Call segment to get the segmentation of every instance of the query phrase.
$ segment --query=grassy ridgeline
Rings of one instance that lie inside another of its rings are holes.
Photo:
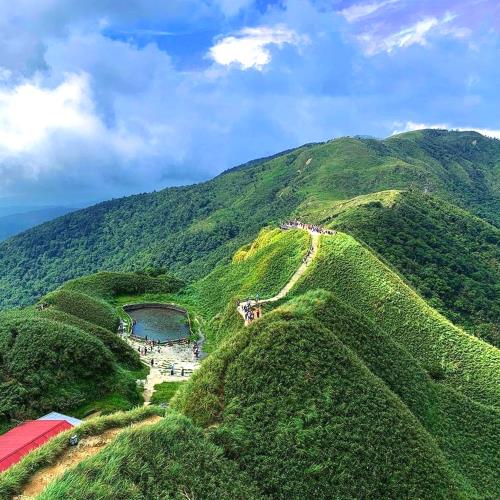
[[[99,273],[94,275],[70,282],[41,300],[45,307],[41,310],[34,307],[3,313],[0,317],[0,424],[7,426],[14,420],[33,418],[52,410],[65,411],[79,416],[92,411],[110,412],[119,409],[129,409],[143,401],[135,382],[136,378],[144,376],[144,368],[137,353],[116,334],[119,318],[113,307],[108,302],[118,293],[125,292],[134,293],[138,290],[170,292],[178,289],[181,282],[167,276],[153,277],[128,273]]]
[[[333,498],[493,498],[500,495],[495,475],[499,467],[497,435],[500,419],[496,405],[497,350],[459,330],[426,304],[398,276],[350,236],[321,237],[319,255],[288,301],[247,328],[243,328],[232,297],[265,289],[271,294],[280,289],[307,246],[307,234],[293,231],[282,233],[266,230],[255,244],[246,246],[236,253],[231,264],[222,266],[186,293],[208,316],[215,314],[219,335],[213,339],[219,346],[172,399],[171,408],[185,416],[171,414],[160,425],[127,433],[100,454],[83,463],[47,488],[42,498],[154,498],[162,495],[174,498]],[[291,263],[282,274],[273,272],[280,260]]]
[[[420,362],[427,372],[476,401],[498,407],[500,392],[500,353],[497,349],[457,328],[426,303],[392,271],[352,237],[339,233],[334,237],[322,237],[318,256],[294,292],[296,296],[307,291],[321,288],[333,292],[388,334]]]
[[[31,303],[34,298],[53,289],[66,280],[102,269],[128,270],[155,267],[166,267],[184,279],[198,279],[208,274],[221,260],[229,258],[237,248],[254,238],[262,227],[299,213],[306,203],[325,204],[383,190],[414,188],[427,191],[482,216],[486,220],[500,225],[497,185],[499,177],[500,141],[487,138],[473,132],[453,132],[428,130],[405,134],[381,141],[346,137],[320,144],[308,145],[231,170],[205,183],[112,200],[68,215],[37,227],[0,244],[0,308]]]
[[[211,317],[222,312],[233,299],[255,298],[257,293],[262,298],[271,297],[279,292],[286,284],[299,266],[305,254],[310,243],[310,236],[305,232],[300,230],[282,231],[278,229],[267,228],[262,230],[253,242],[239,249],[234,255],[231,263],[219,266],[205,278],[196,283],[193,287],[193,293],[198,299],[200,309],[204,312],[207,317]]]
[[[495,227],[459,208],[435,197],[415,191],[376,193],[333,205],[327,210],[320,208],[310,211],[310,217],[347,233],[366,243],[403,275],[431,305],[439,310],[456,324],[463,324],[472,331],[484,335],[485,339],[500,347],[500,337],[494,335],[494,325],[500,324],[500,299],[498,285],[500,278],[500,231]]]

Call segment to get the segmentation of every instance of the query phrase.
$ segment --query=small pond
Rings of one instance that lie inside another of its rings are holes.
[[[173,309],[157,307],[148,307],[146,306],[138,309],[127,309],[127,312],[136,323],[133,328],[134,335],[151,340],[163,342],[189,337],[190,333],[189,324],[186,314],[180,311]]]

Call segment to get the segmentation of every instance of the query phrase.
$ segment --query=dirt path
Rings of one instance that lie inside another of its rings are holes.
[[[316,257],[319,245],[320,235],[318,232],[307,230],[311,236],[311,245],[310,252],[307,257],[299,267],[284,287],[280,291],[278,294],[270,298],[259,300],[259,304],[274,302],[279,300],[285,297],[303,275],[311,263]],[[244,303],[241,303],[237,309],[240,315],[245,319]],[[257,303],[254,299],[249,301],[251,307],[255,306]],[[245,321],[246,326],[251,322]]]
[[[55,463],[36,472],[25,486],[21,494],[14,498],[18,500],[26,500],[34,498],[40,494],[46,487],[50,483],[61,476],[64,472],[73,467],[85,459],[95,455],[116,438],[116,436],[125,430],[133,428],[137,428],[154,424],[162,418],[158,416],[154,416],[121,428],[111,428],[96,436],[91,436],[81,439],[77,446],[70,447],[59,457]]]

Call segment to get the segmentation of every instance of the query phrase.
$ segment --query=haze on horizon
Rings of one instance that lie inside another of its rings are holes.
[[[323,141],[337,136],[364,134],[385,137],[397,132],[429,127],[475,130],[493,137],[500,137],[500,102],[498,98],[500,6],[495,0],[430,1],[388,0],[172,0],[168,1],[138,0],[100,2],[53,0],[23,0],[0,4],[0,206],[74,205],[207,179],[234,165],[308,142]]]

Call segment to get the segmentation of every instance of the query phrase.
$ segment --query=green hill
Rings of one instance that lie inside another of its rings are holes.
[[[42,299],[43,309],[36,307],[4,312],[0,316],[0,426],[8,426],[12,420],[32,418],[52,410],[69,411],[79,414],[95,409],[106,411],[129,408],[141,402],[141,397],[137,390],[135,381],[144,370],[137,354],[116,334],[119,318],[114,309],[103,297],[111,299],[119,292],[153,291],[175,292],[181,284],[174,278],[167,276],[154,277],[124,273],[100,273],[95,275],[72,281]]]
[[[391,191],[362,196],[326,207],[317,208],[310,206],[307,216],[310,220],[347,232],[367,244],[403,275],[428,302],[454,322],[463,325],[473,333],[493,331],[500,321],[500,230],[465,211],[438,198],[415,191],[402,192]],[[485,340],[500,346],[500,337],[486,334]]]
[[[266,303],[263,317],[246,328],[236,309],[236,299],[259,293],[263,299],[277,293],[293,275],[310,243],[305,231],[264,228],[254,242],[246,244],[204,278],[183,288],[174,278],[120,273],[102,273],[72,281],[45,299],[53,305],[44,311],[73,316],[78,321],[104,330],[108,322],[109,301],[133,294],[138,298],[150,293],[191,307],[211,326],[205,331],[214,350],[172,400],[168,416],[156,425],[124,434],[101,453],[71,469],[46,489],[41,498],[222,498],[497,498],[500,492],[496,476],[500,465],[498,452],[500,353],[496,348],[464,332],[431,307],[389,265],[353,237],[343,233],[321,237],[318,253],[290,294],[277,303]],[[357,210],[370,210],[357,200],[339,212],[338,221],[354,221]],[[398,204],[405,198],[393,192],[381,197]],[[89,308],[75,307],[86,296]]]
[[[496,225],[500,225],[498,195],[500,155],[500,141],[486,138],[474,132],[453,132],[429,130],[405,134],[380,141],[371,139],[343,138],[319,144],[308,145],[231,170],[206,183],[113,200],[76,212],[42,225],[0,244],[0,303],[3,307],[29,303],[69,279],[101,270],[131,270],[149,267],[166,267],[182,279],[189,280],[203,277],[222,260],[229,259],[236,249],[254,238],[262,227],[302,212],[311,204],[321,205],[383,190],[414,188],[427,191],[483,217]]]

